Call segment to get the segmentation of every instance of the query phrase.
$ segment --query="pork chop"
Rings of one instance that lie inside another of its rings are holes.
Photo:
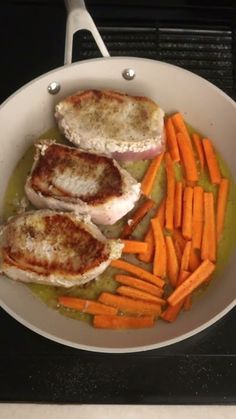
[[[39,211],[29,212],[12,218],[1,228],[0,235],[0,270],[8,276],[13,279],[25,282],[44,284],[67,287],[84,284],[96,277],[104,271],[113,259],[119,258],[121,254],[123,245],[117,240],[107,240],[96,226],[90,222],[88,218],[77,215],[73,213],[64,213],[47,210],[41,210]]]
[[[59,127],[69,141],[70,141],[80,148],[90,152],[109,156],[119,160],[136,160],[148,158],[152,158],[163,151],[165,142],[164,135],[164,112],[156,103],[147,97],[133,96],[124,93],[105,90],[89,90],[77,92],[73,95],[66,98],[57,104],[55,114]]]
[[[140,185],[129,173],[119,166],[116,161],[106,157],[87,153],[74,148],[63,145],[47,140],[44,140],[36,144],[36,150],[35,161],[31,173],[26,182],[25,191],[28,198],[37,208],[47,208],[63,210],[75,211],[82,214],[89,214],[93,222],[100,224],[113,224],[131,210],[138,199],[140,195]]]

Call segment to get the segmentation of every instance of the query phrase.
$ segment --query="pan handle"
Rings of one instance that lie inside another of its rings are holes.
[[[100,35],[92,18],[88,12],[85,5],[84,0],[65,0],[65,2],[68,14],[67,16],[66,31],[65,49],[64,62],[65,65],[71,64],[72,60],[73,38],[75,32],[85,29],[91,32],[96,43],[103,57],[109,57],[108,51]]]

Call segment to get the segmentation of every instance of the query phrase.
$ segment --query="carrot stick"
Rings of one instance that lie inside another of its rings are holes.
[[[158,219],[156,218],[157,219],[152,219],[151,222],[153,230],[155,246],[155,248],[153,266],[153,271],[154,275],[162,277],[166,277],[167,262],[166,245],[164,236]]]
[[[158,297],[162,297],[164,290],[156,286],[142,280],[135,278],[131,276],[123,275],[116,275],[115,278],[117,282],[131,287],[139,289],[153,295]]]
[[[192,272],[196,270],[201,263],[201,261],[200,256],[195,252],[197,251],[193,248],[193,244],[191,247],[191,248],[189,260],[189,270]]]
[[[132,240],[124,240],[123,238],[122,243],[124,244],[124,248],[122,250],[123,253],[129,253],[133,254],[138,253],[143,253],[147,252],[148,248],[148,244],[145,242],[138,241]]]
[[[138,289],[133,288],[128,286],[124,286],[122,285],[116,289],[116,292],[121,295],[132,298],[141,300],[153,302],[161,305],[165,305],[166,303],[166,301],[165,300],[161,298],[148,293]]]
[[[201,169],[203,170],[205,165],[204,154],[203,148],[202,141],[199,135],[200,134],[194,133],[192,135],[192,139],[195,147],[200,164]]]
[[[203,188],[199,186],[195,186],[193,190],[193,208],[192,229],[192,244],[194,249],[200,249],[201,247],[202,238],[203,226],[204,206],[203,193]]]
[[[175,250],[179,266],[180,266],[182,257],[182,252],[181,247],[178,241],[176,240],[174,240],[174,242]]]
[[[206,160],[209,173],[211,181],[214,184],[220,184],[221,180],[221,175],[217,157],[211,140],[205,137],[202,141],[203,146]]]
[[[148,212],[152,209],[154,205],[154,201],[150,200],[152,199],[147,199],[142,205],[138,207],[132,215],[132,217],[127,223],[124,227],[124,228],[121,234],[121,238],[124,239],[128,238],[133,232],[137,226],[142,220]]]
[[[148,246],[147,252],[143,253],[138,254],[139,261],[140,260],[144,262],[149,263],[153,260],[154,252],[154,238],[152,229],[152,225],[150,223],[150,225],[144,239],[145,242],[147,242]],[[162,229],[164,228],[165,212],[165,199],[163,199],[157,210],[155,216],[154,214],[154,218],[158,218]]]
[[[183,301],[180,301],[179,303],[173,306],[169,305],[166,310],[161,313],[161,318],[166,321],[171,322],[175,321],[178,315],[181,310],[183,305]]]
[[[216,218],[216,229],[217,239],[218,241],[221,237],[223,231],[225,218],[227,204],[229,191],[230,184],[228,179],[224,178],[222,178],[222,179],[219,186],[217,203]]]
[[[156,212],[156,213],[153,218],[157,218],[159,220],[161,228],[163,229],[164,228],[165,220],[165,215],[166,201],[167,200],[163,199],[158,208]]]
[[[188,295],[185,299],[183,306],[184,310],[187,311],[191,309],[192,303],[192,296],[190,295]]]
[[[93,321],[93,325],[95,328],[110,329],[130,329],[145,328],[152,327],[154,324],[154,316],[133,317],[125,316],[113,316],[99,315],[95,315]]]
[[[212,273],[215,269],[215,264],[214,264],[209,260],[204,260],[198,268],[180,285],[176,288],[168,298],[167,300],[169,304],[173,306],[179,303],[179,302],[190,294],[204,282]]]
[[[129,263],[120,259],[116,260],[112,260],[110,266],[129,272],[137,276],[137,277],[147,281],[161,288],[163,287],[165,283],[162,279],[143,269],[131,263]]]
[[[174,126],[177,133],[179,132],[184,134],[186,138],[188,143],[191,145],[191,141],[189,133],[183,118],[182,114],[178,112],[179,113],[173,114],[171,118]]]
[[[183,184],[180,180],[179,182],[176,182],[175,189],[174,208],[175,208],[174,213],[174,227],[176,228],[180,228],[182,224],[182,209],[183,191]]]
[[[147,170],[141,183],[141,189],[143,194],[147,196],[149,196],[151,192],[159,169],[164,155],[164,152],[154,158],[151,162]]]
[[[199,175],[198,177],[197,167],[194,155],[193,149],[191,143],[191,139],[189,143],[186,135],[181,132],[180,132],[178,133],[177,134],[177,139],[179,147],[181,158],[181,163],[182,161],[184,167],[186,180],[192,184],[198,181]]]
[[[160,304],[158,304],[141,300],[135,300],[128,297],[120,296],[105,292],[103,292],[99,297],[99,302],[114,307],[120,311],[127,313],[141,315],[150,315],[159,316],[160,312],[161,312],[161,308]]]
[[[192,225],[193,197],[193,188],[189,187],[185,187],[184,189],[183,200],[183,213],[182,230],[182,234],[184,238],[190,240],[192,237]]]
[[[177,287],[183,283],[190,275],[190,272],[189,271],[181,270],[179,274],[178,283],[177,282]]]
[[[166,240],[167,260],[167,275],[170,281],[171,287],[175,287],[177,282],[179,270],[179,264],[174,245],[173,241],[171,236],[166,236]]]
[[[201,259],[204,260],[208,259],[215,263],[216,260],[216,235],[215,216],[214,201],[214,197],[212,192],[204,192],[204,221],[202,241],[201,254]]]
[[[175,229],[173,232],[173,236],[174,242],[178,242],[181,250],[183,253],[183,251],[185,247],[186,241],[183,237],[181,231],[179,229]]]
[[[185,246],[182,257],[181,262],[180,270],[183,271],[188,271],[189,267],[190,254],[192,245],[191,241],[187,241],[185,245]]]
[[[167,194],[166,199],[165,220],[165,226],[168,230],[172,231],[173,229],[174,211],[174,207],[175,185],[175,180],[174,165],[169,153],[165,153],[165,163],[167,179]]]
[[[66,296],[59,296],[58,299],[59,304],[65,307],[80,311],[84,313],[93,314],[100,314],[113,315],[117,314],[117,309],[113,307],[109,307],[109,305],[105,305],[98,302],[92,300],[88,300],[77,298]]]
[[[180,158],[178,145],[176,137],[176,135],[173,123],[170,117],[166,121],[165,127],[166,129],[166,135],[167,147],[173,161],[176,162],[180,161]]]

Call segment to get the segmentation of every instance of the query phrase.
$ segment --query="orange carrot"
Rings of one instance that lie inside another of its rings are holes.
[[[179,266],[180,266],[182,257],[182,252],[181,247],[178,241],[174,239],[174,243],[175,249],[176,254]]]
[[[183,307],[185,311],[187,311],[191,309],[192,303],[192,296],[190,295],[188,295],[185,299]]]
[[[103,292],[99,297],[99,302],[114,307],[120,311],[127,313],[141,315],[150,315],[159,316],[160,312],[161,312],[161,308],[160,304],[157,304],[152,302],[140,300],[135,300],[128,297],[120,296],[105,292]]]
[[[173,231],[174,209],[175,185],[175,180],[174,165],[169,153],[165,153],[165,163],[167,179],[167,194],[166,198],[165,219],[165,226],[168,230]]]
[[[124,245],[124,247],[122,251],[124,253],[133,253],[131,254],[139,253],[143,253],[147,252],[148,248],[148,244],[145,242],[138,241],[132,240],[124,240],[123,238],[122,242]]]
[[[109,305],[105,305],[95,301],[66,296],[59,296],[58,299],[59,304],[65,307],[80,311],[84,313],[93,314],[100,314],[113,315],[117,314],[117,309],[113,307],[109,307]]]
[[[161,298],[164,292],[163,289],[144,281],[133,277],[132,276],[122,275],[116,275],[115,278],[117,282],[131,287],[139,289],[153,295]]]
[[[130,329],[145,328],[152,327],[154,324],[154,316],[133,317],[127,316],[115,316],[95,315],[93,321],[93,325],[95,328],[110,329]]]
[[[152,199],[148,199],[136,209],[132,215],[132,217],[127,223],[124,227],[124,228],[121,234],[121,238],[124,239],[128,238],[133,232],[137,226],[142,220],[148,212],[152,209],[154,205],[154,201],[150,200]]]
[[[195,186],[193,190],[193,208],[192,229],[192,244],[194,249],[200,249],[201,247],[202,237],[203,227],[204,207],[203,192],[203,188],[199,186]]]
[[[157,209],[156,213],[153,218],[157,218],[159,220],[161,228],[163,229],[164,228],[165,220],[165,215],[166,201],[164,198],[159,205],[158,209]]]
[[[174,208],[174,224],[175,228],[180,228],[182,224],[182,208],[183,190],[183,184],[180,180],[179,182],[176,182],[175,189]]]
[[[184,238],[190,240],[192,237],[192,218],[193,212],[192,214],[193,208],[193,188],[189,187],[185,187],[183,197],[183,213],[182,230],[182,234]]]
[[[183,299],[189,295],[205,281],[212,273],[215,269],[215,264],[214,264],[209,260],[204,260],[198,268],[180,285],[176,288],[168,298],[167,300],[169,304],[173,306],[177,304]]]
[[[189,270],[192,272],[196,270],[201,263],[201,261],[200,257],[196,251],[193,247],[193,245],[192,244],[191,248],[189,260]]]
[[[215,263],[216,260],[216,235],[215,216],[214,201],[214,197],[212,192],[204,192],[204,221],[202,241],[201,254],[201,259],[203,260],[208,259]]]
[[[167,302],[163,299],[159,297],[153,295],[141,290],[127,286],[123,286],[123,285],[119,287],[116,290],[117,293],[124,296],[140,300],[148,301],[156,303],[161,305],[165,305],[166,303]]]
[[[185,304],[186,299],[182,299],[180,302],[173,306],[169,305],[165,311],[163,313],[162,311],[161,317],[165,320],[169,322],[171,322],[175,321],[184,304]],[[185,281],[190,275],[190,272],[185,271],[181,271],[179,277],[178,281],[178,285],[179,285]]]
[[[203,170],[205,165],[204,156],[202,141],[199,135],[200,134],[194,133],[192,135],[192,139],[197,153],[200,164],[201,169]]]
[[[185,247],[186,241],[183,237],[181,231],[179,229],[175,229],[173,232],[173,236],[174,242],[178,242],[179,245],[182,252],[183,252],[183,251]]]
[[[223,231],[225,218],[227,204],[229,192],[230,182],[229,184],[229,179],[223,178],[222,179],[219,186],[217,203],[216,218],[216,229],[217,239],[218,241],[221,237]]]
[[[154,183],[156,177],[161,164],[163,158],[164,152],[154,158],[151,162],[147,170],[141,183],[141,188],[142,192],[144,195],[149,196],[151,193]]]
[[[165,283],[162,279],[143,269],[131,263],[129,263],[120,259],[116,260],[112,260],[110,266],[119,269],[129,272],[137,276],[137,277],[147,281],[161,288],[163,287]]]
[[[153,260],[154,252],[154,238],[152,228],[152,227],[151,223],[146,234],[144,240],[148,245],[148,250],[144,253],[140,253],[138,256],[139,260],[143,262],[149,263]],[[162,229],[164,228],[165,212],[165,199],[163,199],[157,210],[155,216],[154,214],[154,218],[158,218]]]
[[[182,257],[181,262],[180,270],[183,271],[188,271],[189,267],[190,254],[192,245],[191,241],[187,241],[185,245],[185,246]]]
[[[157,219],[152,219],[151,222],[153,230],[155,246],[154,258],[153,267],[153,271],[154,275],[162,277],[166,277],[167,262],[166,245],[164,236],[158,219],[156,218]]]
[[[209,173],[211,181],[214,184],[220,184],[221,180],[221,175],[217,157],[211,140],[205,137],[202,141],[203,146],[206,160]]]
[[[181,162],[182,162],[184,167],[186,180],[192,184],[198,181],[199,175],[198,177],[197,167],[191,142],[188,142],[186,135],[181,132],[177,133],[177,139],[180,151],[181,158]]]
[[[179,113],[173,114],[171,118],[176,132],[179,133],[179,132],[184,134],[186,138],[188,143],[191,145],[191,141],[189,133],[187,127],[183,118],[182,114],[178,112]]]
[[[173,161],[176,162],[180,161],[180,158],[178,144],[177,142],[175,130],[171,118],[167,118],[165,126],[166,130],[166,137],[167,147]]]
[[[171,236],[166,236],[166,240],[167,260],[167,275],[170,281],[171,287],[175,287],[177,282],[179,270],[179,264],[174,245],[173,241]]]
[[[181,270],[179,274],[179,276],[177,286],[181,285],[190,275],[190,272],[189,271]]]

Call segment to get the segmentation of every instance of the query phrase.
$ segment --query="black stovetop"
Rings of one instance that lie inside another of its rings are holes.
[[[132,354],[99,354],[77,350],[54,343],[28,330],[1,310],[0,367],[0,401],[68,403],[177,404],[195,403],[204,404],[236,403],[236,340],[233,333],[236,328],[236,313],[235,309],[211,327],[186,341],[162,349]],[[233,1],[213,1],[205,1],[200,7],[197,1],[111,1],[88,1],[88,6],[100,28],[111,55],[130,55],[162,60],[182,66],[205,77],[217,85],[232,97],[236,97],[235,43],[236,9]],[[63,63],[66,13],[62,1],[6,1],[1,7],[0,44],[2,58],[0,100],[2,101],[15,90],[33,78]],[[75,38],[80,42],[80,50],[74,55],[75,60],[99,55],[89,35],[83,32]]]

